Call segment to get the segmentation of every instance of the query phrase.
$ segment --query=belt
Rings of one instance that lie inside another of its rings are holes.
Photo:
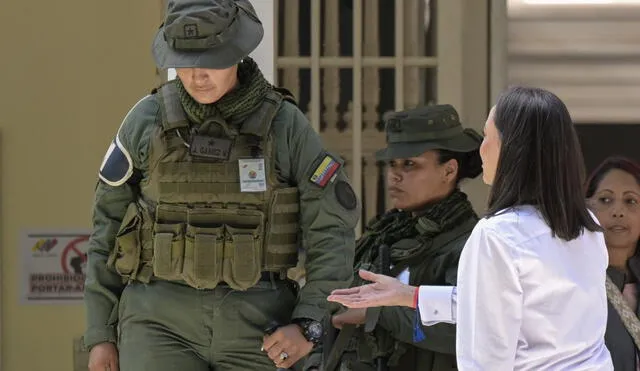
[[[288,279],[286,278],[282,279],[281,276],[282,275],[278,272],[276,272],[264,271],[266,272],[262,272],[261,275],[260,281],[271,281],[272,278],[272,276],[275,281],[280,281]]]
[[[277,282],[286,281],[289,279],[286,277],[281,279],[281,274],[278,272],[272,272],[266,271],[261,273],[261,278],[260,276],[259,282],[271,282],[272,279]],[[155,276],[151,276],[151,281],[163,281],[177,283],[182,285],[189,286],[186,282],[182,281],[169,281],[159,278]],[[226,285],[223,280],[219,285]]]

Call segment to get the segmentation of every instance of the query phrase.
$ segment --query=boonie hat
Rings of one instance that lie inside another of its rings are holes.
[[[237,64],[251,53],[260,43],[264,35],[264,29],[251,3],[247,0],[168,0],[165,19],[157,33],[153,43],[152,52],[156,64],[160,69],[173,68],[194,68],[225,69]]]
[[[458,112],[449,104],[424,106],[413,109],[389,113],[384,116],[387,139],[387,147],[375,153],[377,160],[386,161],[395,159],[417,157],[430,150],[439,149],[449,150],[455,152],[467,152],[478,150],[483,139],[481,135],[471,128],[464,128],[460,122]]]

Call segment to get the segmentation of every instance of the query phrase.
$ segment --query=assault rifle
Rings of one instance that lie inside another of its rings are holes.
[[[326,341],[324,343],[323,360],[324,366],[323,370],[328,371],[335,371],[339,364],[341,358],[356,330],[357,325],[344,325],[336,337],[335,330],[329,322],[327,329]],[[390,275],[390,249],[388,245],[382,244],[378,248],[379,263],[378,270],[381,274]],[[375,360],[378,371],[386,371],[388,370],[386,357],[379,357]],[[379,311],[377,311],[371,321],[365,324],[365,331],[370,332],[374,329],[379,315]]]

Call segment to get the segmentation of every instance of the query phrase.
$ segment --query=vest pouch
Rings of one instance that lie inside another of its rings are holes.
[[[224,226],[212,227],[200,227],[189,224],[186,231],[183,278],[186,283],[195,288],[204,289],[214,289],[222,279],[222,271],[224,255]]]
[[[182,275],[185,250],[185,238],[182,223],[156,223],[154,227],[153,240],[153,260],[152,264],[154,276],[167,280],[182,280]]]
[[[115,269],[118,274],[125,278],[134,278],[140,263],[140,253],[141,249],[140,232],[142,225],[142,215],[136,202],[131,202],[128,206],[115,239],[115,245],[109,258],[107,264],[111,268]]]
[[[263,227],[264,214],[259,211],[243,210],[233,217],[238,223],[230,223],[225,225],[225,236],[224,253],[223,276],[224,280],[232,289],[239,290],[245,290],[253,286],[260,280],[262,271],[263,241]]]

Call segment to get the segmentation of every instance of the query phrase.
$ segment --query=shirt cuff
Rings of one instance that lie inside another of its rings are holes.
[[[454,324],[456,323],[456,317],[455,313],[456,307],[456,286],[420,286],[419,290],[418,305],[421,321],[423,325],[428,326],[443,322]]]
[[[83,337],[83,343],[84,347],[88,352],[94,346],[98,344],[107,342],[115,344],[117,343],[117,331],[115,326],[104,326],[106,327],[94,328],[89,328],[85,333]]]
[[[321,308],[318,306],[307,304],[299,303],[294,309],[292,316],[292,320],[301,319],[311,319],[317,321],[322,321],[327,313],[327,309]]]

